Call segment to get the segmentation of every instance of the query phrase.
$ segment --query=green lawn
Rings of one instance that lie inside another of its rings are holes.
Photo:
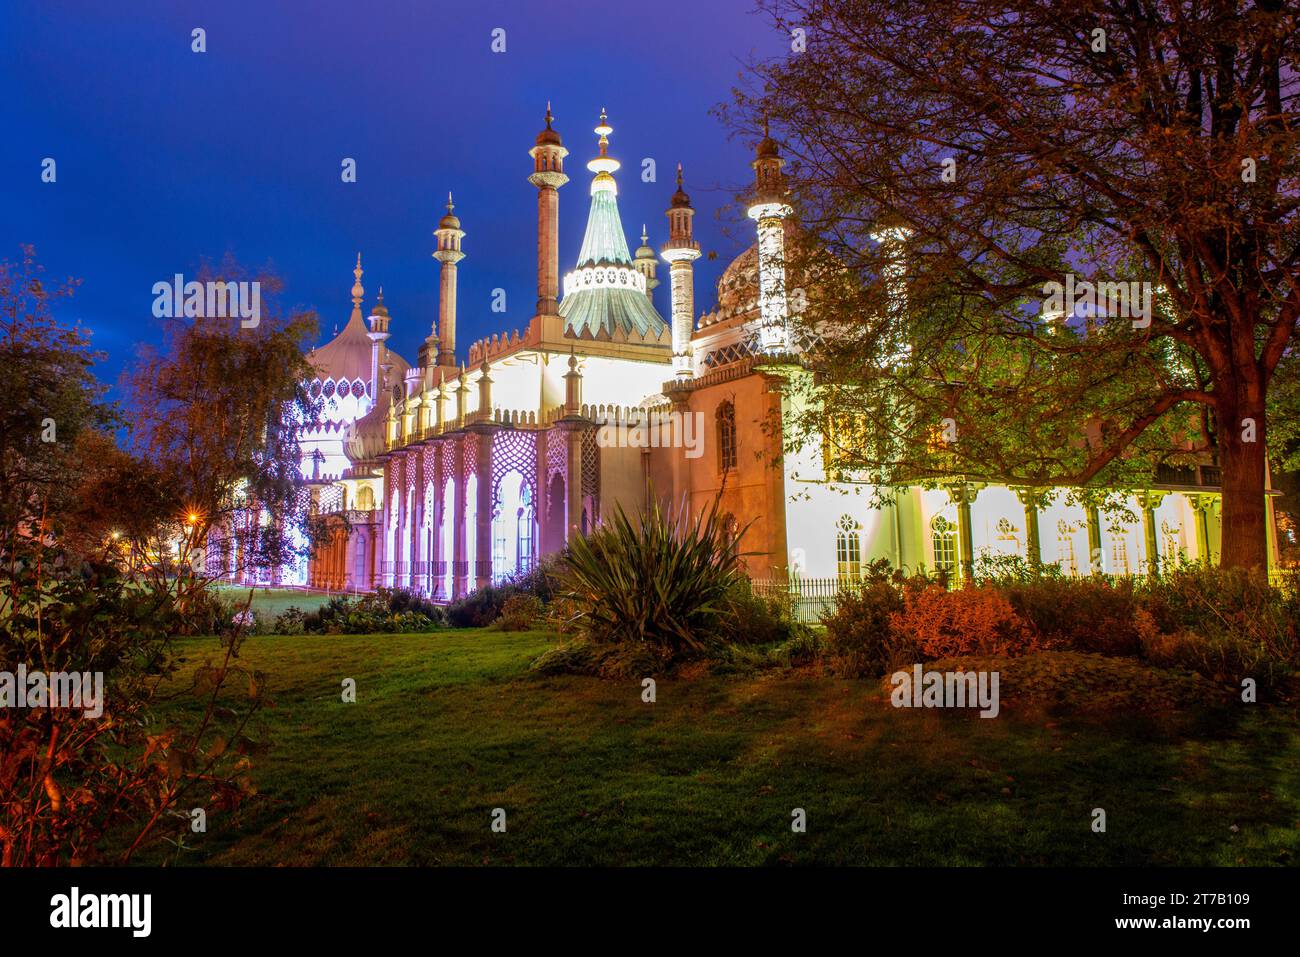
[[[526,665],[555,640],[546,634],[452,631],[416,636],[255,637],[246,644],[245,663],[268,673],[274,705],[262,714],[273,749],[257,759],[258,799],[224,822],[215,816],[182,862],[218,864],[801,864],[1293,864],[1300,860],[1300,743],[1293,715],[1254,706],[1233,726],[1174,733],[1134,719],[1099,724],[1007,713],[995,721],[932,711],[894,710],[875,683],[796,675],[661,680],[655,704],[642,703],[640,683],[531,676]],[[791,809],[807,810],[808,833],[791,833]],[[492,833],[489,817],[496,806],[507,812],[507,832]],[[1106,809],[1107,833],[1091,832],[1091,810]],[[341,681],[357,681],[357,703],[340,702]],[[188,647],[197,659],[211,643],[197,640]]]
[[[253,598],[250,608],[260,617],[274,618],[290,607],[297,607],[305,611],[315,611],[328,600],[340,593],[328,593],[321,591],[306,591],[302,590],[257,588],[253,590]],[[222,585],[216,587],[220,595],[241,604],[248,599],[250,588]]]

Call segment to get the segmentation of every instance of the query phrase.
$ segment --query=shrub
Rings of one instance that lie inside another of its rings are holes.
[[[1143,655],[1157,665],[1190,669],[1211,679],[1239,686],[1242,678],[1252,678],[1263,688],[1287,689],[1293,674],[1300,670],[1300,601],[1295,592],[1274,588],[1262,573],[1241,569],[1221,569],[1201,566],[1180,568],[1139,585],[1140,611],[1135,615]]]
[[[273,628],[273,633],[281,635],[300,635],[304,633],[306,613],[296,606],[291,606],[276,617]]]
[[[540,599],[533,594],[517,593],[507,598],[503,604],[501,615],[494,624],[497,629],[509,631],[522,631],[532,629],[543,614],[544,607]]]
[[[497,621],[502,615],[506,602],[514,595],[530,595],[543,605],[549,605],[557,599],[559,572],[563,556],[547,556],[526,572],[507,579],[499,584],[491,584],[476,590],[450,603],[446,608],[447,621],[454,627],[486,627]]]
[[[607,679],[636,678],[662,673],[668,664],[660,649],[646,643],[618,644],[581,639],[561,644],[542,654],[531,664],[530,669],[544,675],[582,675]]]
[[[725,640],[739,644],[768,645],[787,641],[808,630],[793,619],[793,598],[787,594],[783,596],[760,596],[754,592],[753,585],[748,577],[741,576],[726,594],[724,601],[725,610],[720,623],[720,633]]]
[[[472,592],[450,603],[446,610],[447,619],[453,627],[466,628],[486,627],[494,622],[500,617],[506,600],[513,592],[504,586],[489,585]]]
[[[579,632],[595,640],[620,643],[647,643],[662,649],[666,657],[699,653],[723,634],[727,599],[743,577],[738,541],[729,531],[714,501],[710,508],[692,521],[684,510],[665,510],[656,502],[633,522],[621,508],[589,536],[571,541],[561,572],[562,591],[578,611],[573,623]]]
[[[904,588],[904,610],[890,615],[891,624],[901,637],[911,642],[923,658],[934,659],[958,655],[1009,655],[1020,654],[1038,648],[1038,640],[996,586],[984,585],[949,591],[937,585],[926,584]]]
[[[1079,579],[1050,575],[1037,579],[1000,580],[995,586],[1007,599],[1016,613],[1032,631],[1041,645],[1116,656],[1136,656],[1140,648],[1135,616],[1138,607],[1132,580],[1097,577]]]
[[[229,630],[234,616],[243,610],[243,603],[220,593],[216,588],[197,588],[186,591],[183,601],[177,603],[176,614],[180,617],[175,629],[178,634],[193,635],[219,635]],[[250,619],[245,630],[251,629],[252,623]]]
[[[440,622],[444,617],[443,607],[429,599],[414,592],[402,589],[381,589],[376,593],[382,603],[386,601],[388,610],[395,615],[410,614],[421,616],[435,622]]]
[[[403,590],[380,589],[376,593],[353,597],[338,596],[327,601],[315,612],[302,615],[302,630],[308,633],[325,634],[360,634],[432,631],[445,625],[445,615],[440,606]],[[285,623],[291,627],[295,624],[291,617]]]
[[[826,630],[826,648],[836,673],[846,676],[859,677],[877,676],[892,668],[896,661],[906,656],[906,644],[893,626],[893,616],[904,612],[905,606],[901,589],[887,579],[876,577],[854,587],[842,588],[836,596],[834,610],[821,618]]]
[[[1216,686],[1196,674],[1157,670],[1136,660],[1069,651],[1044,651],[1016,657],[982,657],[960,656],[932,661],[925,670],[997,672],[999,677],[998,701],[1004,706],[1024,705],[1074,712],[1128,716],[1138,712],[1157,712],[1206,705],[1224,705],[1231,700],[1222,687]]]
[[[50,675],[58,672],[91,674],[99,708],[83,698],[83,707],[0,708],[0,866],[62,866],[94,863],[112,847],[115,862],[127,864],[134,853],[165,838],[180,850],[189,832],[187,815],[175,816],[175,808],[206,807],[210,816],[236,808],[251,791],[247,776],[248,757],[259,749],[246,727],[261,702],[262,676],[239,666],[238,651],[242,637],[223,606],[219,646],[196,670],[197,681],[179,687],[166,682],[193,649],[178,649],[171,639],[194,625],[194,607],[208,604],[196,590],[187,593],[183,608],[168,583],[128,581],[114,564],[78,556],[38,539],[16,536],[0,546],[0,670],[13,673],[19,665]],[[188,707],[161,709],[155,706],[177,698],[189,699]],[[246,700],[233,689],[248,687]]]

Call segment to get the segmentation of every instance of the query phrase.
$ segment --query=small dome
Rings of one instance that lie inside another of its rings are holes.
[[[757,243],[749,247],[734,259],[724,270],[718,282],[718,304],[721,309],[729,312],[757,300],[759,285]]]
[[[765,135],[759,142],[756,149],[756,154],[759,159],[767,159],[779,157],[779,148],[777,143],[769,136]]]
[[[643,223],[643,227],[641,235],[642,245],[637,248],[635,252],[635,259],[640,260],[656,260],[657,256],[656,252],[648,243],[648,235]]]
[[[354,309],[352,316],[342,331],[329,342],[311,351],[308,358],[321,380],[370,380],[372,344],[361,318],[360,309]],[[392,350],[388,350],[387,357],[402,376],[410,365]],[[376,312],[384,307],[376,306]]]
[[[690,199],[688,194],[684,191],[683,182],[683,175],[682,164],[678,162],[676,177],[676,190],[671,199],[671,209],[690,208]]]
[[[458,217],[454,215],[454,204],[451,192],[449,190],[446,206],[447,213],[440,219],[438,229],[460,229],[461,223]]]
[[[545,119],[546,126],[538,135],[536,139],[536,146],[543,146],[548,145],[557,146],[563,145],[560,135],[552,127],[553,115],[548,101]]]
[[[353,464],[375,460],[386,451],[387,427],[387,414],[391,401],[385,389],[375,406],[365,415],[348,425],[343,442],[345,454]]]

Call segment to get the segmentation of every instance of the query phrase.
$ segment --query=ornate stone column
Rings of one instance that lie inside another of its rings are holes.
[[[1145,553],[1148,575],[1157,575],[1160,567],[1159,547],[1155,517],[1155,509],[1158,508],[1167,493],[1161,491],[1147,490],[1137,494],[1137,500],[1142,510],[1145,545]]]
[[[1105,502],[1105,494],[1094,490],[1080,489],[1077,493],[1077,498],[1085,510],[1089,553],[1089,561],[1088,566],[1090,574],[1101,574],[1105,571],[1101,538],[1100,506]]]
[[[974,578],[974,557],[971,507],[983,485],[964,481],[948,486],[948,494],[957,507],[958,519],[958,545],[962,584],[970,584]]]
[[[1014,489],[1024,508],[1027,534],[1026,558],[1030,565],[1036,567],[1041,566],[1042,562],[1041,548],[1040,509],[1050,503],[1053,497],[1052,490],[1039,487],[1022,487]]]
[[[477,588],[486,587],[491,581],[493,558],[492,528],[494,496],[492,451],[493,429],[485,428],[479,433],[476,454],[477,497],[475,539],[476,543],[474,579]]]
[[[440,440],[433,443],[430,453],[433,457],[432,484],[432,494],[433,508],[429,533],[429,593],[431,597],[444,599],[449,596],[441,594],[445,576],[442,557],[443,551],[442,532],[445,519],[444,514],[444,497],[441,485],[445,443]]]
[[[535,550],[538,562],[546,554],[549,540],[549,490],[547,482],[547,452],[550,435],[550,429],[540,429],[535,433],[534,454],[534,513],[536,524],[536,541]]]
[[[468,593],[468,568],[466,542],[466,516],[467,510],[466,493],[464,436],[459,434],[454,441],[454,466],[452,479],[454,492],[453,541],[453,598],[459,598]]]
[[[1213,507],[1216,496],[1209,494],[1198,494],[1190,496],[1190,503],[1194,513],[1197,554],[1198,562],[1210,564],[1212,559],[1209,542],[1209,515]]]

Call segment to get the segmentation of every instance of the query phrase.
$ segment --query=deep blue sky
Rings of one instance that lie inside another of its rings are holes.
[[[112,382],[139,342],[159,339],[161,325],[151,315],[153,284],[231,254],[247,267],[270,264],[286,283],[283,302],[318,309],[323,342],[347,319],[356,250],[363,252],[368,307],[381,283],[393,318],[393,345],[411,362],[437,311],[437,282],[432,233],[450,187],[466,232],[460,275],[458,349],[485,334],[525,326],[535,303],[536,199],[528,156],[549,98],[567,147],[570,182],[561,192],[561,272],[574,266],[585,222],[597,115],[606,106],[612,127],[611,154],[622,161],[619,203],[632,247],[645,221],[656,248],[666,240],[666,210],[677,161],[684,162],[701,246],[718,257],[697,262],[696,310],[713,306],[717,274],[750,239],[729,207],[736,189],[750,180],[751,143],[729,137],[708,110],[727,98],[745,61],[782,54],[789,46],[745,0],[707,0],[693,4],[498,0],[494,2],[312,2],[135,0],[125,3],[0,0],[0,123],[5,143],[0,149],[0,257],[17,259],[20,243],[32,243],[51,277],[80,276],[84,285],[59,314],[83,322],[109,357],[99,376]],[[190,33],[196,25],[207,30],[207,53],[192,53]],[[357,159],[358,183],[341,183],[342,158]],[[42,158],[57,160],[57,184],[40,182]],[[658,183],[640,182],[643,157],[657,160]],[[490,312],[491,289],[507,290],[507,313]],[[507,53],[490,52],[491,30],[506,29]],[[666,280],[656,293],[660,313],[668,314]]]

